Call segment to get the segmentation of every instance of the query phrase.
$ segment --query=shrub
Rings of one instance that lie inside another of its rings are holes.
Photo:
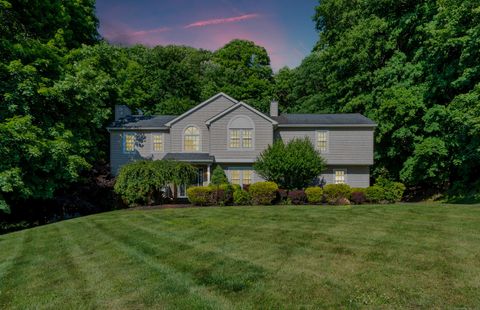
[[[241,189],[239,190],[235,190],[233,194],[233,201],[235,205],[250,205],[252,201],[252,198],[249,192],[248,192]]]
[[[273,182],[270,182],[259,182],[251,184],[249,188],[249,193],[251,194],[253,203],[261,205],[267,205],[271,204],[274,199],[275,199],[278,188],[277,184]]]
[[[314,147],[309,139],[294,139],[286,144],[281,140],[276,141],[261,153],[254,165],[255,171],[266,180],[274,182],[287,189],[304,188],[310,184],[314,179],[320,175],[325,166],[325,162],[321,155]]]
[[[374,185],[367,188],[366,187],[365,193],[367,201],[374,203],[378,203],[384,201],[385,194],[385,190],[381,187],[377,185]]]
[[[329,204],[336,204],[338,200],[343,198],[347,199],[350,197],[351,189],[349,185],[345,184],[328,184],[324,187],[323,191],[325,198]]]
[[[229,204],[233,202],[233,195],[235,187],[233,185],[229,184],[220,184],[222,185],[214,186],[210,186],[212,193],[211,200],[211,204],[215,205],[219,205],[223,206]]]
[[[156,202],[156,197],[162,197],[159,194],[166,185],[173,183],[187,183],[196,175],[197,171],[192,165],[185,163],[181,163],[173,161],[158,160],[154,161],[141,160],[126,164],[121,168],[116,180],[114,188],[115,192],[120,195],[125,202],[130,205],[141,204],[150,204]]]
[[[214,185],[228,184],[229,182],[227,177],[224,171],[221,167],[220,165],[217,165],[213,171],[212,173],[211,180],[211,184]]]
[[[364,192],[365,191],[361,191],[353,190],[350,197],[350,201],[354,203],[355,204],[361,204],[365,202],[366,200],[366,196]]]
[[[308,187],[305,191],[305,193],[307,197],[307,201],[312,204],[316,204],[321,203],[321,202],[323,199],[323,189],[320,187]]]
[[[304,204],[306,200],[306,195],[304,190],[293,190],[288,192],[288,198],[291,202],[291,203],[295,205]]]
[[[377,185],[383,188],[384,190],[384,197],[383,199],[389,202],[396,202],[400,201],[402,197],[405,190],[405,186],[403,183],[391,181],[385,178],[379,177],[381,178],[378,178],[375,185]]]
[[[350,199],[344,198],[346,197],[342,197],[338,199],[337,199],[335,203],[337,205],[349,205],[351,204],[349,200]]]
[[[284,189],[278,189],[276,197],[278,202],[281,203],[287,200],[288,196],[288,191]]]
[[[211,203],[212,189],[213,188],[200,186],[195,186],[187,189],[187,196],[190,202],[195,205],[203,206],[207,205]]]

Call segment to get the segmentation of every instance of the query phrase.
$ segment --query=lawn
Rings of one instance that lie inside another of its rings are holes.
[[[229,308],[408,307],[448,308],[459,307],[480,308],[480,205],[398,204],[394,205],[345,207],[325,206],[227,207],[151,210],[123,210],[70,220],[0,236],[0,309],[19,308]]]

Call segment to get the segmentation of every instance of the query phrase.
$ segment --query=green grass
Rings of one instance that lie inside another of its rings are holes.
[[[116,308],[307,308],[330,307],[353,308],[363,307],[378,308],[392,307],[429,308],[480,308],[480,205],[405,204],[401,205],[341,207],[331,206],[298,206],[198,208],[154,210],[123,210],[75,219],[0,236],[0,309],[19,308]]]

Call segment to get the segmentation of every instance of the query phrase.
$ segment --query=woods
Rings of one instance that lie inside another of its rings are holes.
[[[310,55],[296,69],[283,68],[274,75],[266,49],[246,40],[234,40],[214,52],[185,46],[123,47],[112,45],[100,38],[94,0],[68,1],[53,0],[34,2],[23,0],[0,0],[0,171],[0,209],[8,211],[10,207],[21,207],[33,199],[53,199],[58,191],[76,183],[88,182],[86,176],[97,163],[106,163],[108,156],[106,125],[112,120],[112,109],[115,104],[124,104],[148,114],[180,114],[216,93],[222,91],[266,113],[270,100],[277,99],[283,112],[307,113],[357,112],[365,115],[379,124],[375,134],[375,166],[372,176],[402,181],[412,190],[428,193],[447,193],[454,196],[480,195],[480,5],[475,0],[411,1],[372,1],[323,0],[311,11],[320,37]]]

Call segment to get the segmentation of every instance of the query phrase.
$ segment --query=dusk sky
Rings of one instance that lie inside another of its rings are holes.
[[[207,0],[135,0],[97,0],[97,12],[100,22],[100,34],[111,43],[130,45],[138,43],[150,46],[171,44],[185,45],[212,50],[217,49],[233,39],[237,38],[251,40],[267,49],[271,60],[272,66],[275,71],[284,66],[294,67],[299,65],[301,61],[311,50],[318,37],[312,19],[318,0]]]

